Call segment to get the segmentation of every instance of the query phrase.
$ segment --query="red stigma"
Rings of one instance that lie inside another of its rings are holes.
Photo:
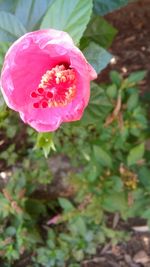
[[[33,92],[32,91],[31,96],[32,98],[36,98],[37,97],[37,93]]]
[[[38,88],[37,90],[39,94],[43,94],[44,90],[43,88]]]
[[[39,108],[39,103],[35,103],[33,104],[34,108]]]
[[[48,103],[45,101],[42,102],[42,107],[44,108],[48,107]]]
[[[51,92],[47,92],[47,96],[46,94],[47,98],[52,98],[53,97],[53,93]]]

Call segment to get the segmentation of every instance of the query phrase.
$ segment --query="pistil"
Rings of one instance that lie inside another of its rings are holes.
[[[37,101],[33,103],[33,107],[36,108],[42,108],[59,107],[63,107],[70,103],[74,98],[75,97],[77,88],[76,87],[76,74],[74,70],[69,68],[67,68],[62,64],[63,65],[58,65],[50,70],[46,71],[46,73],[42,76],[41,81],[37,89],[31,93],[31,97]]]

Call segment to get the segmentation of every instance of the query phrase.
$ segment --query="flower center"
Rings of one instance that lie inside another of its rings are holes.
[[[41,81],[37,89],[31,93],[31,97],[37,100],[33,103],[33,107],[36,108],[58,107],[62,107],[65,106],[73,100],[75,96],[76,92],[76,75],[74,70],[72,69],[67,68],[62,64],[63,65],[58,65],[50,70],[46,71],[46,72],[42,77]]]

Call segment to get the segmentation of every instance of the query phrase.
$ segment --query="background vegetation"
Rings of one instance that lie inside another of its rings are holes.
[[[91,98],[88,106],[81,121],[63,124],[57,132],[51,133],[38,134],[32,129],[23,124],[15,113],[7,108],[0,94],[0,212],[0,248],[1,266],[6,267],[16,266],[18,262],[22,262],[22,266],[47,267],[78,267],[84,258],[89,258],[95,254],[98,246],[109,241],[115,244],[120,240],[128,238],[127,233],[115,229],[116,219],[126,220],[136,216],[144,218],[150,223],[150,181],[149,177],[150,169],[150,151],[148,145],[149,134],[148,107],[140,98],[138,84],[144,77],[147,72],[141,71],[130,74],[128,78],[124,78],[117,72],[113,70],[110,74],[110,82],[106,84],[91,83]],[[33,0],[29,1],[21,0],[0,0],[0,65],[2,66],[4,55],[11,43],[26,32],[48,27],[63,30],[69,33],[98,73],[108,64],[112,56],[107,50],[111,44],[117,32],[102,16],[129,3],[125,0],[71,0],[40,0]],[[110,226],[109,217],[113,218]]]

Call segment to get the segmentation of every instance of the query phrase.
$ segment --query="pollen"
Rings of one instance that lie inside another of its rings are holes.
[[[76,94],[77,89],[76,84],[76,74],[74,70],[70,68],[66,68],[62,63],[62,65],[58,65],[51,69],[52,70],[47,70],[45,74],[41,77],[41,81],[38,87],[38,88],[31,92],[31,97],[36,101],[33,103],[33,107],[37,109],[38,108],[42,108],[59,107],[63,107],[69,104],[74,98]]]

